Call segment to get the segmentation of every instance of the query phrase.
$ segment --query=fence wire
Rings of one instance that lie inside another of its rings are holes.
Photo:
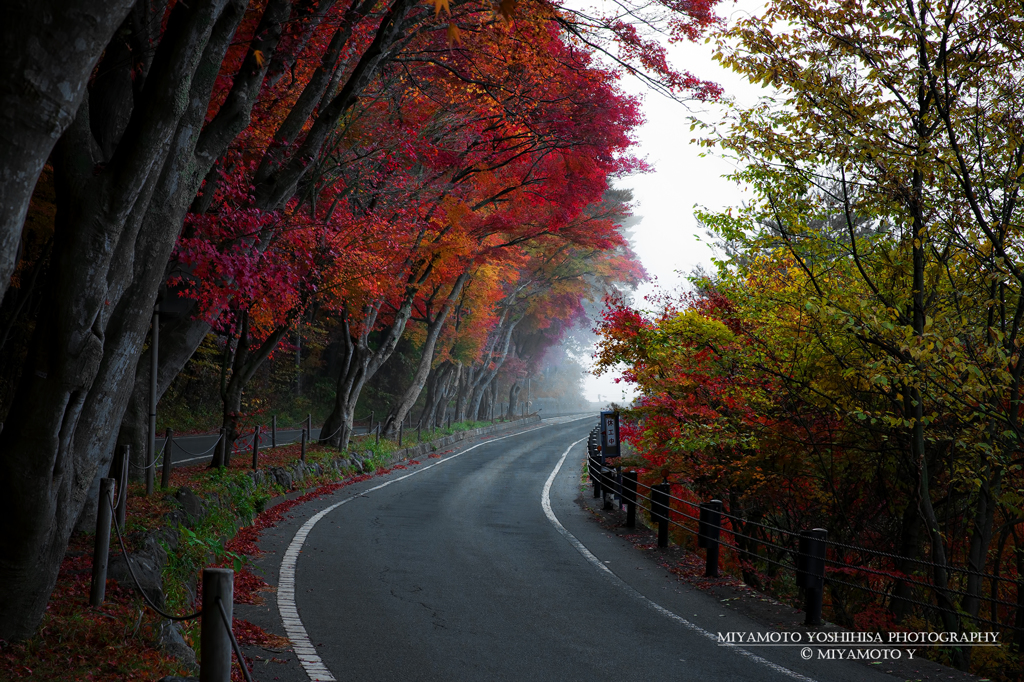
[[[873,575],[933,591],[937,596],[944,594],[976,599],[981,604],[991,604],[1019,610],[1021,605],[1001,599],[976,595],[954,587],[941,588],[933,583],[916,580],[911,576],[899,575],[862,565],[855,565],[825,556],[824,563],[840,568]],[[1014,631],[1024,631],[1021,627],[929,603],[907,596],[898,596],[863,585],[849,582],[828,574],[821,576],[827,584],[850,588],[891,600],[897,600],[941,613],[954,615],[961,620],[968,620]],[[800,533],[737,517],[723,510],[719,512],[723,520],[728,518],[731,528],[719,525],[720,532],[749,542],[774,548],[796,558],[799,554],[799,548],[779,544],[770,540],[751,536],[736,530],[734,523],[750,525],[791,538],[800,538]],[[905,557],[879,550],[826,540],[826,546],[857,552],[864,552],[898,561],[906,561],[990,580],[1013,583],[1022,589],[1021,580],[972,571],[966,568]],[[591,456],[587,460],[589,476],[611,494],[623,501],[624,489],[617,476]],[[761,561],[789,570],[798,571],[796,565],[757,553],[755,550],[743,548],[723,537],[718,540],[719,544],[742,556],[749,556],[752,561]],[[671,502],[675,501],[693,507],[700,507],[697,503],[669,494],[667,524],[700,536],[699,530],[675,520],[672,515],[680,516],[700,524],[700,519],[680,510],[671,508]],[[640,490],[654,491],[653,486],[637,480],[636,507],[654,517],[654,499]]]
[[[117,522],[111,498],[107,497],[108,504],[110,504],[112,514],[111,521],[117,535],[120,547],[136,589],[146,605],[160,616],[169,620],[179,622],[197,619],[203,615],[203,610],[201,609],[191,614],[180,616],[167,613],[155,605],[143,589],[132,565],[131,557],[125,545],[121,529]],[[252,677],[233,632],[232,626],[228,619],[220,597],[216,601],[223,623],[230,638],[240,668],[247,682],[252,682]]]

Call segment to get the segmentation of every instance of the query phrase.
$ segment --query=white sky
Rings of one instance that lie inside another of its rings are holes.
[[[633,244],[635,251],[653,281],[642,286],[635,294],[635,302],[641,306],[643,296],[654,291],[654,280],[662,288],[670,289],[685,283],[685,278],[698,264],[710,269],[712,253],[703,233],[694,216],[696,206],[716,210],[741,204],[745,200],[743,188],[723,177],[733,171],[733,166],[725,160],[714,156],[700,157],[701,149],[690,142],[700,131],[690,131],[690,115],[709,122],[721,120],[723,105],[694,103],[687,107],[645,89],[637,80],[627,79],[621,84],[628,93],[641,95],[646,122],[637,132],[638,146],[634,152],[653,167],[653,172],[624,179],[619,186],[634,190],[635,214],[643,219],[634,229]],[[716,82],[724,88],[725,96],[744,106],[753,105],[763,91],[712,61],[712,45],[701,43],[669,46],[671,63],[702,78]],[[624,402],[633,396],[626,383],[616,384],[612,375],[597,377],[588,374],[585,381],[585,395],[591,401]],[[759,10],[762,3],[750,0],[722,3],[718,13],[725,18]]]

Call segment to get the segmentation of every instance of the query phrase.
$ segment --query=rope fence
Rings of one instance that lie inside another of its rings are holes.
[[[202,607],[193,613],[182,615],[168,613],[156,605],[143,588],[136,572],[124,539],[121,525],[117,520],[113,491],[116,479],[104,478],[101,482],[101,487],[94,554],[90,604],[99,609],[104,602],[109,554],[110,531],[113,526],[130,576],[136,590],[147,607],[162,618],[175,622],[189,621],[201,618],[200,655],[200,679],[212,682],[230,682],[231,652],[233,651],[246,682],[252,682],[252,677],[233,631],[230,610],[233,606],[233,591],[234,571],[226,568],[206,567],[203,571],[203,584]],[[221,616],[216,621],[210,614]]]
[[[890,602],[917,606],[935,613],[954,616],[961,627],[965,621],[1023,633],[1024,627],[970,613],[953,605],[954,598],[976,600],[978,612],[987,603],[995,615],[998,607],[1020,611],[1024,605],[996,597],[972,593],[956,583],[943,586],[893,568],[889,570],[843,560],[843,554],[860,553],[906,564],[942,569],[963,579],[967,576],[1015,584],[1024,597],[1024,584],[1017,579],[980,572],[959,566],[942,564],[830,540],[825,529],[794,531],[743,518],[725,510],[719,499],[701,503],[672,495],[670,483],[648,484],[638,480],[638,472],[606,465],[602,452],[602,426],[597,426],[588,439],[587,474],[592,485],[594,498],[604,498],[604,510],[614,509],[612,501],[618,499],[619,509],[627,509],[626,527],[635,527],[636,509],[642,510],[658,528],[658,547],[668,547],[669,527],[696,535],[698,546],[706,550],[705,576],[718,577],[718,546],[733,552],[742,565],[754,567],[757,563],[796,573],[796,583],[805,597],[806,625],[820,625],[823,593],[826,584],[835,597],[837,588],[852,590]],[[843,579],[846,574],[885,579],[891,585],[885,590]],[[931,592],[939,603],[931,603],[915,597],[922,589]],[[896,594],[896,586],[902,586],[909,594]],[[762,545],[768,551],[760,554]]]

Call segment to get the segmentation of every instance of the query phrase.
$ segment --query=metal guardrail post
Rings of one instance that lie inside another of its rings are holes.
[[[100,607],[103,603],[105,596],[105,587],[109,554],[109,547],[113,500],[114,478],[103,478],[100,482],[97,522],[95,538],[90,597],[90,604],[94,607]]]
[[[200,682],[230,682],[231,670],[231,633],[226,629],[217,604],[218,598],[223,606],[228,623],[233,622],[233,570],[225,568],[203,568],[203,592],[200,643],[201,649]]]
[[[301,433],[301,441],[300,460],[304,463],[306,462],[306,458],[307,438],[308,435],[306,429],[303,429]]]
[[[161,488],[165,489],[169,488],[172,465],[173,431],[171,428],[166,428],[166,441],[164,451],[162,467]]]
[[[796,581],[797,585],[803,588],[805,595],[805,625],[821,625],[825,563],[827,530],[818,528],[808,531],[801,531],[797,559],[797,572]]]
[[[635,528],[636,524],[636,511],[637,483],[638,475],[636,471],[628,471],[623,473],[623,498],[626,504],[627,510],[626,527],[631,528]]]
[[[706,564],[705,577],[718,577],[720,532],[721,526],[721,516],[723,504],[720,500],[712,500],[699,506],[698,546],[706,550]]]
[[[273,415],[272,420],[272,433],[271,431],[272,439],[272,447],[277,447],[277,415]]]
[[[656,484],[651,487],[651,520],[658,522],[658,548],[664,548],[668,546],[668,534],[670,503],[670,484],[666,482],[660,484]]]
[[[591,481],[593,485],[593,498],[600,498],[602,493],[602,488],[600,470],[600,466],[597,462],[596,458],[590,457],[588,469],[589,469]]]
[[[258,469],[259,442],[261,428],[258,424],[255,428],[253,439],[252,462],[252,469]]]

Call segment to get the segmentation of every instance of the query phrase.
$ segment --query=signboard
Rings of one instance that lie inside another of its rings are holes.
[[[600,436],[601,452],[604,457],[619,457],[621,453],[619,434],[619,416],[618,412],[601,412],[600,419]]]

